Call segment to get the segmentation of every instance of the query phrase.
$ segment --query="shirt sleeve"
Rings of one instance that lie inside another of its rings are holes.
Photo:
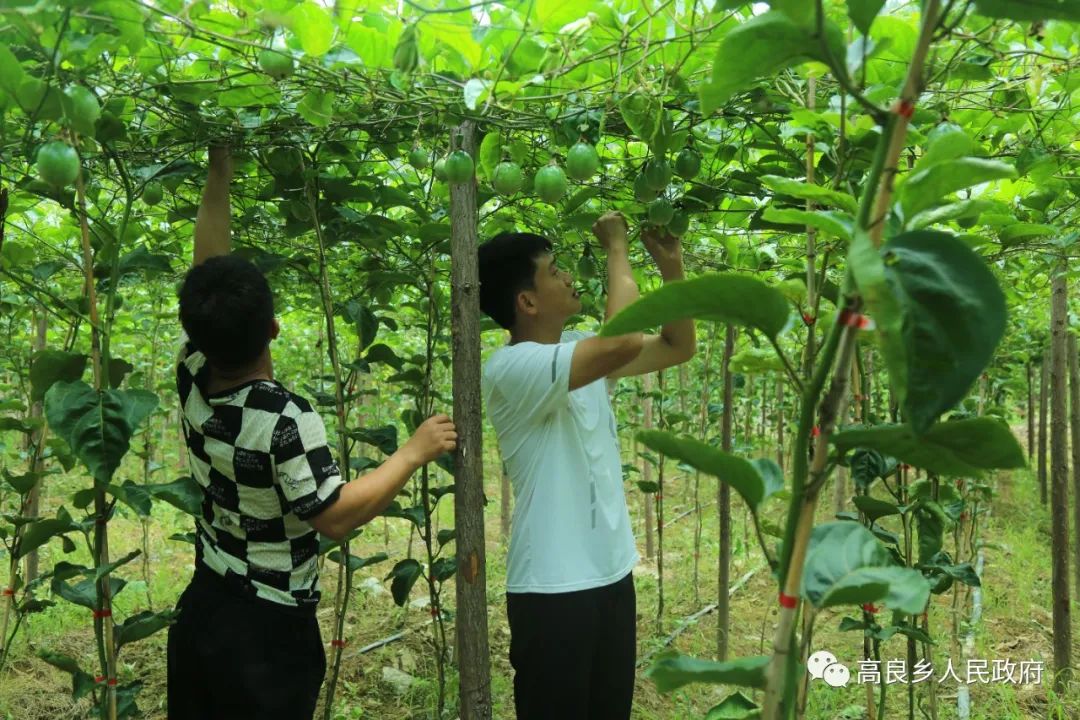
[[[326,441],[325,427],[321,417],[315,411],[305,411],[294,417],[284,414],[279,417],[273,435],[271,447],[275,465],[275,480],[294,514],[302,520],[307,520],[320,513],[336,501],[344,483]]]
[[[490,379],[494,387],[508,403],[513,414],[525,413],[538,418],[547,416],[559,408],[567,406],[569,395],[569,380],[572,357],[579,339],[556,344],[524,343],[508,348],[502,361]]]
[[[179,349],[176,368],[176,379],[181,408],[185,407],[189,396],[193,388],[204,394],[208,373],[208,367],[204,354],[196,349],[195,345],[189,338],[186,332],[181,330]]]

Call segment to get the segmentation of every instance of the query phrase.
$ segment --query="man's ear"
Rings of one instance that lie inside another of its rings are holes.
[[[272,340],[276,340],[280,333],[280,323],[276,317],[271,320],[270,339]]]
[[[516,295],[516,308],[519,313],[523,315],[533,315],[537,314],[538,310],[533,292],[527,290],[523,290]]]

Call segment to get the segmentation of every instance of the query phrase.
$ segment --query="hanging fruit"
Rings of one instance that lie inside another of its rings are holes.
[[[157,205],[163,198],[163,193],[162,186],[157,182],[148,182],[144,188],[142,196],[143,201],[148,205],[151,206]]]
[[[583,253],[579,259],[577,265],[577,273],[578,277],[584,280],[590,280],[596,277],[598,273],[596,262],[589,245],[585,245]]]
[[[696,151],[691,148],[684,148],[676,158],[674,168],[676,175],[685,180],[691,180],[699,174],[701,166],[701,157]]]
[[[636,200],[643,203],[650,202],[658,197],[658,191],[652,189],[643,173],[635,177],[634,186],[634,195]]]
[[[39,177],[48,184],[58,188],[70,185],[77,178],[79,170],[79,158],[74,148],[66,143],[58,141],[53,141],[42,146],[38,152],[36,162]]]
[[[263,49],[258,56],[258,62],[260,67],[266,74],[275,79],[280,80],[290,77],[294,71],[294,62],[292,57],[282,52],[269,49]]]
[[[409,152],[408,159],[409,164],[418,170],[427,168],[430,162],[428,152],[420,147],[418,147]]]
[[[648,208],[648,219],[654,224],[663,226],[668,224],[671,221],[674,214],[674,209],[670,201],[664,198],[658,198],[651,202]]]
[[[491,183],[497,193],[504,196],[511,196],[518,192],[521,188],[523,183],[523,173],[521,168],[517,163],[506,161],[497,164],[492,173]]]
[[[558,202],[565,194],[567,187],[567,179],[563,169],[556,165],[548,165],[537,172],[534,181],[534,186],[537,194],[540,199],[550,204]]]
[[[665,160],[661,158],[654,158],[646,162],[643,170],[643,174],[648,185],[652,190],[659,192],[663,190],[670,184],[672,177],[672,172],[670,164]]]
[[[590,179],[599,170],[600,160],[596,149],[593,145],[583,142],[579,142],[570,148],[566,156],[566,172],[571,178],[581,181]]]
[[[466,151],[458,150],[451,153],[446,159],[444,169],[447,180],[451,183],[463,183],[473,179],[474,165],[472,158]]]

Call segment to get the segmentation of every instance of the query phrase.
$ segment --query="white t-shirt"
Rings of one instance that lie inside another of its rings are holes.
[[[621,457],[606,381],[602,379],[569,392],[571,359],[578,341],[591,334],[568,330],[557,345],[526,342],[505,346],[495,351],[484,366],[482,384],[485,403],[514,492],[515,502],[507,567],[507,592],[563,593],[613,584],[631,571],[639,559],[631,528],[623,485]]]

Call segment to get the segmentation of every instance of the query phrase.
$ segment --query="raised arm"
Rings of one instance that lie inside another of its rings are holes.
[[[194,255],[193,264],[198,265],[211,257],[228,254],[231,248],[230,235],[230,187],[233,173],[231,153],[228,147],[211,147],[209,151],[209,171],[197,215],[194,233]]]
[[[696,337],[693,319],[688,318],[663,325],[659,335],[646,335],[642,343],[641,352],[631,361],[612,372],[608,377],[621,377],[639,375],[664,369],[688,361],[696,351]],[[642,229],[642,240],[657,266],[665,283],[684,279],[684,272],[680,239],[670,235],[661,228],[649,226]]]
[[[626,218],[619,212],[607,212],[596,221],[592,228],[593,232],[607,256],[608,281],[605,320],[609,319],[619,311],[638,299],[639,291],[633,276],[629,259],[628,242],[628,228]]]

